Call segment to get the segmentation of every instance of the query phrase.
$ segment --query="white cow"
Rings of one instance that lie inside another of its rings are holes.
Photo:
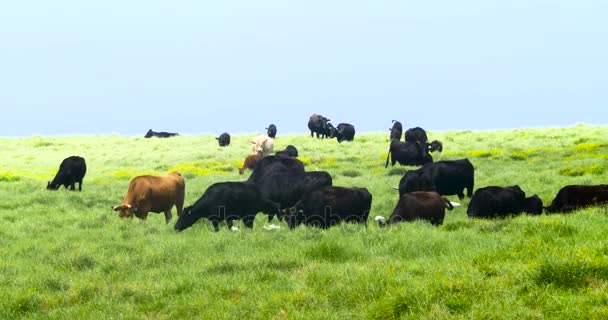
[[[274,139],[264,135],[260,135],[255,137],[252,139],[252,153],[254,154],[258,154],[264,157],[271,154],[273,152],[274,146]]]

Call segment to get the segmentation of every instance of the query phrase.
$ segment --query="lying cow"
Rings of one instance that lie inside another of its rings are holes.
[[[442,195],[458,195],[459,199],[464,199],[464,189],[467,189],[467,196],[471,197],[473,193],[474,183],[474,170],[473,166],[468,159],[460,159],[462,160],[442,161],[429,163],[418,169],[407,171],[405,175],[401,178],[399,185],[399,195],[409,192],[420,191],[435,191]]]
[[[428,163],[432,163],[433,159],[428,151],[428,147],[425,143],[411,142],[402,142],[395,140],[391,141],[391,142],[385,165],[386,169],[388,166],[390,156],[392,167],[397,162],[402,165],[420,166]]]
[[[417,192],[405,193],[400,198],[391,216],[386,224],[383,222],[384,218],[380,216],[376,217],[376,219],[381,227],[385,226],[387,224],[394,224],[403,221],[413,221],[419,219],[428,221],[434,225],[442,225],[445,215],[445,209],[452,210],[453,206],[450,201],[442,197],[437,192],[431,192],[419,191]]]
[[[166,175],[158,176],[145,175],[136,177],[131,180],[127,194],[120,206],[113,206],[112,209],[118,212],[121,218],[136,216],[143,221],[146,219],[149,212],[161,213],[165,214],[166,223],[169,223],[172,218],[171,209],[175,206],[179,217],[182,212],[184,203],[185,187],[184,179],[177,171]]]
[[[258,136],[254,137],[252,140],[252,146],[251,146],[253,155],[254,154],[259,154],[263,157],[270,155],[273,151],[274,147],[274,139],[271,138],[267,136],[261,135]]]
[[[389,129],[390,133],[390,141],[400,141],[402,136],[402,132],[403,128],[401,122],[394,120],[392,120],[393,124],[392,128]]]
[[[298,151],[296,147],[292,145],[288,145],[284,150],[279,151],[275,153],[276,156],[293,157],[298,157]]]
[[[145,136],[143,137],[148,138],[155,137],[162,138],[166,138],[179,135],[178,133],[160,132],[155,132],[151,130],[153,129],[149,129]]]
[[[524,202],[523,209],[523,211],[529,214],[536,215],[541,215],[543,211],[543,202],[536,194],[534,195],[526,198]]]
[[[243,174],[246,169],[250,169],[253,170],[258,161],[262,158],[260,154],[254,154],[246,157],[243,164],[241,168],[239,168],[239,174]]]
[[[363,188],[324,187],[308,193],[307,193],[292,207],[285,210],[286,214],[284,218],[290,228],[294,228],[303,223],[307,225],[324,228],[328,228],[341,222],[354,222],[366,224],[370,211],[372,200],[372,196],[367,189]]]
[[[225,132],[218,137],[216,137],[216,140],[218,140],[218,143],[220,147],[224,147],[230,145],[231,139],[231,135]]]
[[[547,213],[566,213],[575,210],[591,206],[602,205],[608,204],[608,185],[568,185],[559,190],[559,191],[549,206],[544,208]]]
[[[266,128],[268,137],[273,138],[273,140],[276,136],[277,130],[276,125],[272,124],[271,124]]]
[[[232,229],[234,220],[242,220],[246,227],[252,228],[255,217],[258,212],[263,212],[269,214],[276,214],[280,209],[279,204],[273,202],[263,197],[258,187],[252,184],[244,182],[222,182],[211,185],[197,201],[191,206],[185,208],[183,214],[179,216],[178,220],[174,227],[176,231],[181,231],[191,226],[197,221],[202,218],[208,218],[212,223],[215,231],[219,231],[219,223],[222,221],[227,221],[228,229]]]
[[[62,184],[66,189],[69,185],[71,191],[75,191],[75,183],[79,184],[78,190],[81,191],[82,189],[82,182],[84,177],[86,173],[86,163],[84,158],[77,156],[70,156],[62,161],[60,165],[59,170],[52,181],[47,181],[47,190],[57,190]]]

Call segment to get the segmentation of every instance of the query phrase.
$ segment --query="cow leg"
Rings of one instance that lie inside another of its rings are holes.
[[[268,213],[268,222],[271,222],[273,219],[275,215],[274,213],[270,213],[269,215]]]
[[[171,221],[172,217],[172,214],[170,209],[164,212],[166,221],[166,225],[167,224]]]
[[[457,195],[459,199],[459,200],[463,200],[464,199],[464,195],[463,191],[460,191]]]
[[[231,230],[233,226],[233,221],[234,220],[230,219],[225,220],[227,221],[227,226],[229,230]]]
[[[71,191],[75,191],[75,182],[72,182],[70,185],[70,189]]]
[[[247,228],[252,229],[253,227],[254,222],[255,218],[255,214],[250,215],[246,216],[245,216],[243,220],[244,223]]]
[[[79,183],[79,191],[83,190],[82,189],[82,180],[80,180]]]
[[[219,230],[219,221],[217,219],[213,219],[212,222],[214,229],[215,232],[218,232]]]

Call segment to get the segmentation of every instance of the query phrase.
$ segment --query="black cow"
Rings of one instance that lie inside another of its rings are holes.
[[[354,126],[351,124],[345,123],[341,123],[335,128],[331,128],[330,131],[330,138],[336,138],[340,144],[343,141],[352,141],[354,140],[355,130]]]
[[[464,194],[463,192],[466,187],[468,197],[472,196],[474,185],[474,170],[473,166],[468,159],[460,159],[462,160],[441,161],[429,163],[418,169],[407,171],[405,175],[401,178],[399,185],[399,195],[409,192],[420,191],[435,191],[442,195],[458,195],[459,199],[464,199]]]
[[[287,208],[291,207],[305,194],[323,187],[332,186],[332,178],[330,174],[324,171],[309,171],[311,172],[281,174],[266,177],[256,184],[260,189],[264,197],[272,201],[280,204],[281,208]],[[270,222],[275,214],[268,214],[268,219]],[[280,221],[283,218],[279,216]]]
[[[84,158],[77,156],[70,156],[62,161],[60,165],[59,170],[52,181],[47,182],[47,190],[57,190],[62,184],[66,189],[69,185],[71,191],[75,191],[75,184],[77,181],[79,185],[78,190],[81,191],[82,189],[82,182],[84,177],[86,173],[86,163]]]
[[[427,220],[434,225],[442,225],[445,215],[445,209],[452,210],[453,206],[448,200],[442,197],[437,192],[431,192],[419,191],[417,192],[406,193],[401,196],[388,221],[387,224],[394,224],[403,221],[413,221],[417,219]],[[381,219],[377,221],[381,227],[386,225],[381,221],[385,218],[380,217]]]
[[[416,128],[411,128],[406,130],[405,135],[405,141],[410,142],[417,142],[424,143],[428,141],[428,138],[426,134],[425,130],[419,127],[414,127]]]
[[[543,203],[541,199],[535,194],[534,195],[526,198],[524,202],[523,209],[523,211],[529,214],[536,215],[541,215],[543,210]]]
[[[429,154],[427,145],[423,143],[413,142],[402,142],[395,140],[391,141],[391,142],[386,161],[385,168],[389,167],[388,166],[390,156],[392,166],[394,166],[397,161],[402,165],[420,166],[429,163],[433,162],[433,157]]]
[[[524,208],[525,198],[525,194],[518,185],[508,187],[490,186],[478,189],[475,191],[467,209],[467,216],[474,218],[496,218],[505,217],[509,215],[518,214],[522,212]]]
[[[179,135],[178,133],[160,132],[155,132],[151,129],[150,128],[144,137],[147,138],[155,137],[162,138],[166,138]]]
[[[288,145],[284,150],[279,151],[275,153],[276,156],[293,157],[298,157],[298,151],[296,147],[292,145]]]
[[[367,189],[363,188],[325,187],[307,193],[292,207],[286,210],[285,220],[290,228],[294,228],[301,224],[327,228],[343,221],[348,222],[367,223],[372,201],[372,196]]]
[[[247,181],[255,184],[262,182],[265,177],[270,176],[284,174],[291,174],[304,173],[304,165],[298,158],[278,156],[274,155],[265,157],[258,161],[255,166],[252,173]]]
[[[330,129],[333,127],[329,122],[331,120],[318,114],[314,114],[309,117],[308,127],[311,132],[311,137],[313,137],[313,133],[316,133],[317,138],[321,137],[322,138],[329,136]]]
[[[276,136],[277,130],[276,125],[272,124],[271,124],[266,128],[268,137],[273,138],[273,140]]]
[[[390,141],[396,140],[394,141],[400,141],[402,136],[402,132],[403,128],[401,122],[394,120],[392,120],[393,124],[392,128],[389,129],[390,133]]]
[[[216,137],[216,140],[218,140],[218,143],[220,147],[224,147],[230,145],[231,139],[231,138],[230,134],[226,133],[222,133],[219,137]]]
[[[271,213],[278,213],[280,209],[280,205],[269,200],[263,197],[261,192],[258,187],[252,184],[244,182],[221,182],[211,185],[197,201],[191,206],[185,208],[179,217],[174,227],[176,231],[181,231],[189,227],[201,218],[208,218],[212,223],[215,231],[219,231],[219,223],[224,220],[227,221],[228,229],[232,228],[234,220],[242,219],[246,227],[252,228],[255,217],[258,212]]]
[[[608,204],[608,185],[569,185],[560,189],[550,205],[550,206],[544,208],[547,213],[565,213],[590,206],[601,205]]]

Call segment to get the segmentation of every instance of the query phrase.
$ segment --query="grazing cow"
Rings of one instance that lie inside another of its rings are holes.
[[[391,141],[391,142],[386,161],[385,168],[389,167],[388,166],[390,156],[392,166],[394,166],[397,161],[402,165],[420,166],[429,163],[433,162],[433,158],[428,152],[428,147],[425,143],[411,142],[402,142],[395,140]]]
[[[475,191],[467,209],[467,216],[474,218],[502,218],[508,216],[508,215],[519,214],[523,211],[525,200],[525,194],[518,185],[508,187],[490,186],[478,189]]]
[[[417,191],[417,192],[406,193],[401,196],[387,224],[394,224],[403,221],[413,221],[417,219],[427,220],[434,225],[442,225],[445,215],[445,209],[452,210],[453,206],[448,200],[442,197],[436,192]],[[385,225],[381,216],[378,222],[381,227]]]
[[[409,192],[420,191],[435,191],[442,195],[458,195],[459,199],[464,199],[464,194],[463,192],[466,187],[468,198],[472,196],[474,185],[474,168],[468,159],[460,159],[462,160],[442,161],[429,163],[418,169],[407,171],[405,175],[401,178],[399,185],[399,195]]]
[[[270,155],[273,151],[274,147],[274,139],[271,138],[267,136],[260,135],[255,137],[252,140],[252,146],[251,146],[253,155],[254,154],[259,154],[263,157]]]
[[[155,132],[151,130],[153,129],[149,129],[145,136],[143,137],[148,138],[155,137],[162,138],[166,138],[179,135],[178,133],[160,132]]]
[[[351,124],[345,123],[341,123],[335,128],[331,128],[330,131],[330,138],[337,138],[338,142],[340,143],[343,141],[352,141],[354,140],[355,130],[354,126]]]
[[[315,132],[318,139],[320,137],[323,138],[329,136],[329,131],[333,126],[329,123],[330,119],[316,114],[312,114],[309,119],[308,126],[311,132],[311,136],[312,138]]]
[[[228,229],[232,228],[234,220],[242,219],[246,227],[252,228],[255,217],[258,212],[273,213],[277,213],[280,209],[279,205],[263,197],[258,187],[252,184],[244,182],[221,182],[211,185],[197,201],[191,206],[185,208],[184,213],[180,215],[174,227],[176,231],[181,231],[191,226],[197,221],[202,218],[208,218],[212,223],[215,231],[219,231],[219,223],[222,221],[227,221]]]
[[[260,189],[264,197],[272,201],[280,204],[281,208],[288,208],[292,206],[305,194],[326,186],[332,186],[332,178],[330,174],[324,171],[311,171],[311,172],[279,174],[279,175],[268,176],[256,183]],[[268,220],[271,221],[274,214],[269,214]],[[279,216],[280,221],[283,217]]]
[[[276,125],[272,124],[271,124],[266,128],[268,137],[273,138],[273,140],[276,136],[277,130]]]
[[[608,185],[569,185],[560,189],[550,205],[550,206],[544,208],[547,213],[565,213],[590,206],[601,205],[608,204]]]
[[[47,182],[47,190],[57,190],[62,184],[66,189],[69,185],[71,191],[75,191],[75,184],[77,181],[79,185],[78,190],[81,191],[82,189],[82,181],[86,173],[86,163],[84,158],[77,156],[71,156],[66,158],[62,161],[60,165],[59,170],[52,181]]]
[[[392,128],[389,129],[390,133],[390,141],[400,141],[400,140],[402,136],[402,130],[403,130],[401,122],[394,120],[392,120],[393,124]]]
[[[269,156],[261,159],[255,166],[252,173],[247,181],[255,184],[260,183],[267,177],[270,176],[284,174],[289,174],[304,173],[304,165],[298,158],[275,156]]]
[[[523,209],[523,211],[529,214],[536,215],[541,215],[543,210],[543,202],[536,194],[534,195],[526,198],[524,202]]]
[[[428,139],[425,130],[419,127],[414,127],[416,128],[411,128],[405,131],[405,141],[410,142],[415,142],[424,143],[428,141]]]
[[[246,169],[251,169],[253,170],[258,161],[262,158],[260,154],[254,154],[246,157],[243,164],[241,168],[239,168],[239,174],[243,174]]]
[[[286,210],[285,220],[290,228],[294,228],[301,224],[327,228],[341,222],[354,222],[366,224],[370,211],[372,200],[372,196],[367,189],[362,188],[328,187],[324,187],[308,193],[307,193],[292,207]]]
[[[113,206],[112,209],[118,212],[121,218],[136,216],[143,221],[146,219],[149,212],[161,213],[165,214],[166,223],[169,223],[172,217],[171,208],[176,207],[178,216],[181,215],[184,203],[185,187],[184,179],[177,171],[166,175],[158,176],[145,175],[136,177],[131,180],[127,194],[120,206]]]
[[[222,133],[219,137],[216,137],[216,140],[218,140],[218,143],[220,147],[224,147],[230,145],[231,138],[229,133],[224,132],[226,133]]]
[[[279,151],[275,153],[276,156],[293,157],[298,157],[298,151],[296,147],[292,145],[288,145],[284,150]]]

